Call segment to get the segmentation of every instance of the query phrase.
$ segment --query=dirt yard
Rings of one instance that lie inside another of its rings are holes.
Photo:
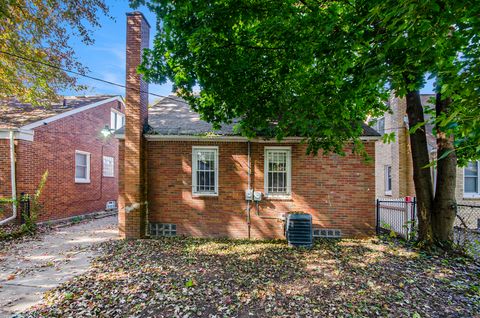
[[[44,302],[23,315],[27,317],[264,317],[474,317],[480,315],[480,264],[464,258],[429,255],[375,239],[367,240],[319,241],[312,250],[290,248],[282,241],[241,241],[171,238],[157,240],[112,241],[98,245],[99,256],[92,265],[91,269],[47,293]]]
[[[41,301],[45,291],[58,286],[74,276],[82,274],[89,268],[91,259],[98,255],[89,248],[94,244],[117,238],[117,216],[109,217],[87,221],[74,225],[52,230],[47,233],[41,234],[32,239],[13,240],[2,244],[0,250],[0,317],[8,317],[25,310]]]

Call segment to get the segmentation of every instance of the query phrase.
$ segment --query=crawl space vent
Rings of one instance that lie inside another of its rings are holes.
[[[319,238],[341,238],[342,236],[341,230],[337,229],[314,229],[313,232],[313,236]]]
[[[167,237],[176,236],[176,224],[155,223],[150,223],[150,235],[154,237],[158,237],[167,236]]]

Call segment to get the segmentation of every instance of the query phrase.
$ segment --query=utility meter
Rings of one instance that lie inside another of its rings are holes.
[[[247,189],[245,192],[245,200],[248,201],[253,201],[253,190],[251,189]]]
[[[257,201],[258,202],[262,200],[262,192],[258,191],[255,191],[253,195],[254,202],[255,201]]]

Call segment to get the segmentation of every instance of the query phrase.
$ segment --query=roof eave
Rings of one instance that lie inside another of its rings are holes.
[[[122,102],[124,105],[124,101],[122,97],[118,95],[113,97],[101,100],[87,105],[70,110],[41,120],[36,121],[32,123],[22,126],[21,129],[26,130],[31,130],[54,121],[64,118],[89,109],[97,107],[102,105],[116,100]]]
[[[267,139],[257,138],[249,139],[245,137],[239,136],[215,135],[170,135],[148,134],[144,134],[145,139],[148,141],[189,141],[206,142],[210,141],[223,142],[244,142],[271,143],[296,143],[301,142],[306,139],[302,137],[287,137],[279,141],[275,139]],[[381,136],[361,136],[359,140],[366,141],[375,141],[381,139]],[[116,134],[115,136],[119,139],[123,139],[125,138],[124,134]]]
[[[10,132],[13,131],[14,133],[14,139],[17,140],[33,141],[34,139],[34,132],[33,130],[29,130],[18,128],[0,128],[0,139],[9,139],[10,137]]]

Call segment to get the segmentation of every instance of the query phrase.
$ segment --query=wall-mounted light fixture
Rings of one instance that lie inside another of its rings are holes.
[[[106,138],[114,133],[114,130],[112,129],[107,125],[105,125],[105,127],[101,130],[101,134]]]

